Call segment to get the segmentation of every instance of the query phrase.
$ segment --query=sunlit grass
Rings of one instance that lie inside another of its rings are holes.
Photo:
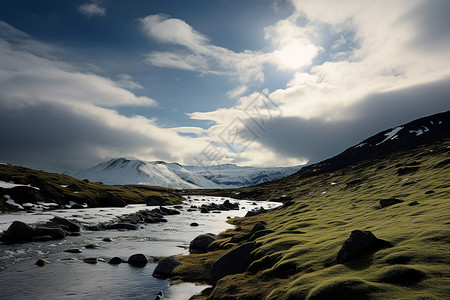
[[[225,193],[242,192],[254,199],[263,200],[277,199],[283,194],[293,198],[293,205],[253,217],[235,219],[230,222],[248,232],[257,221],[267,222],[266,227],[274,232],[256,239],[257,248],[252,253],[253,261],[245,273],[237,274],[223,278],[209,295],[209,299],[444,299],[450,298],[450,166],[448,162],[450,151],[450,140],[437,143],[398,153],[333,172],[305,178],[295,175],[279,181],[255,187],[229,191]],[[390,242],[394,246],[360,256],[345,264],[336,264],[336,255],[352,230],[371,230],[376,237]],[[219,237],[213,248],[227,249],[237,245],[229,243],[232,236],[243,233],[239,231],[228,230]],[[198,267],[194,255],[182,258],[190,263],[179,267],[185,274]],[[379,199],[397,198],[405,202],[379,209]],[[402,176],[398,175],[398,169],[409,166],[419,167],[416,171]],[[213,262],[219,255],[213,251],[202,256],[201,260]],[[208,264],[202,264],[202,272],[208,272]],[[209,191],[219,195],[222,191]],[[417,200],[418,205],[408,205]]]

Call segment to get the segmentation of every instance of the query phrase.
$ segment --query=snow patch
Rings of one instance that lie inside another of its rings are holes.
[[[423,126],[423,129],[413,130],[408,131],[411,133],[415,133],[417,137],[418,136],[419,136],[423,134],[424,133],[428,132],[430,129],[425,126]]]
[[[404,128],[400,126],[393,129],[393,130],[385,134],[386,138],[382,141],[381,142],[376,144],[376,146],[377,146],[391,139],[394,139],[399,137],[396,135],[399,131],[403,129]]]
[[[5,202],[10,205],[13,206],[14,206],[22,210],[25,208],[21,205],[17,203],[8,195],[4,195],[4,198],[7,199]]]
[[[36,187],[32,187],[32,186],[28,184],[29,185],[19,184],[15,184],[14,182],[10,182],[0,181],[0,187],[3,188],[8,189],[20,186],[23,186],[36,189],[38,190],[40,189]]]
[[[361,143],[355,146],[354,148],[359,148],[364,146],[368,144],[364,142],[365,143]]]

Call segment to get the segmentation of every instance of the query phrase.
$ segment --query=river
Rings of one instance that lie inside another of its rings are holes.
[[[0,299],[149,299],[154,299],[159,290],[165,294],[164,299],[185,300],[198,293],[208,286],[189,283],[172,285],[166,280],[157,279],[151,276],[157,263],[152,263],[152,257],[158,257],[187,254],[190,241],[200,234],[207,233],[217,234],[233,226],[226,223],[227,217],[244,216],[247,211],[256,207],[273,208],[281,204],[270,202],[257,202],[220,197],[202,196],[186,196],[180,215],[166,216],[167,223],[141,225],[137,231],[119,231],[115,230],[101,231],[81,231],[81,235],[77,237],[68,236],[63,240],[35,243],[28,243],[13,245],[0,245]],[[20,212],[0,215],[0,230],[6,230],[13,221],[17,220],[27,223],[35,223],[49,221],[54,215],[76,220],[83,224],[95,224],[113,219],[117,216],[134,212],[150,207],[143,205],[130,205],[124,208],[95,208],[58,210],[30,213]],[[206,203],[223,203],[226,199],[239,203],[240,209],[236,210],[204,214],[197,211],[188,212],[187,208],[193,205],[200,206]],[[118,265],[111,265],[106,262],[116,256],[127,259],[130,255],[141,253],[148,257],[150,263],[142,268],[133,267],[125,263]],[[83,258],[97,257],[99,262],[95,265],[84,263]],[[41,268],[34,264],[41,257],[51,262]],[[83,250],[78,254],[62,252],[70,248],[78,248]],[[89,249],[83,247],[92,243],[99,244],[99,248]],[[191,222],[199,223],[199,227],[190,227]],[[111,238],[111,242],[102,241],[107,237]]]

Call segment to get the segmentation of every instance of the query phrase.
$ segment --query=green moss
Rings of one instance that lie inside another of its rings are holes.
[[[450,230],[449,226],[450,200],[450,166],[447,162],[450,152],[450,141],[446,140],[407,151],[392,154],[387,157],[376,159],[333,172],[305,178],[297,174],[276,182],[235,190],[204,192],[224,196],[239,192],[238,197],[260,200],[269,199],[279,199],[282,194],[293,198],[294,204],[252,217],[232,219],[229,223],[242,227],[243,231],[230,230],[220,236],[215,244],[225,247],[233,236],[247,232],[259,221],[267,222],[266,228],[275,232],[256,238],[256,248],[252,254],[253,261],[246,273],[224,277],[213,290],[210,299],[243,299],[255,292],[262,299],[448,299],[450,294],[448,282],[450,275]],[[376,237],[390,242],[393,246],[363,255],[346,264],[336,264],[336,256],[343,243],[354,229],[371,230]],[[404,202],[379,210],[379,199],[399,198]],[[421,166],[415,172],[401,176],[396,173],[399,168],[414,165]],[[411,201],[418,201],[419,205],[409,206]],[[413,181],[417,183],[408,185],[403,184]]]

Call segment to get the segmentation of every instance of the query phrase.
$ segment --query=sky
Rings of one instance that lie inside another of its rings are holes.
[[[149,161],[160,160],[207,167],[221,163],[233,163],[250,166],[290,166],[317,162],[337,154],[371,135],[411,120],[450,109],[450,0],[341,0],[279,0],[147,1],[93,0],[71,1],[49,0],[0,0],[0,161],[55,172],[89,167],[111,158],[122,157]]]

